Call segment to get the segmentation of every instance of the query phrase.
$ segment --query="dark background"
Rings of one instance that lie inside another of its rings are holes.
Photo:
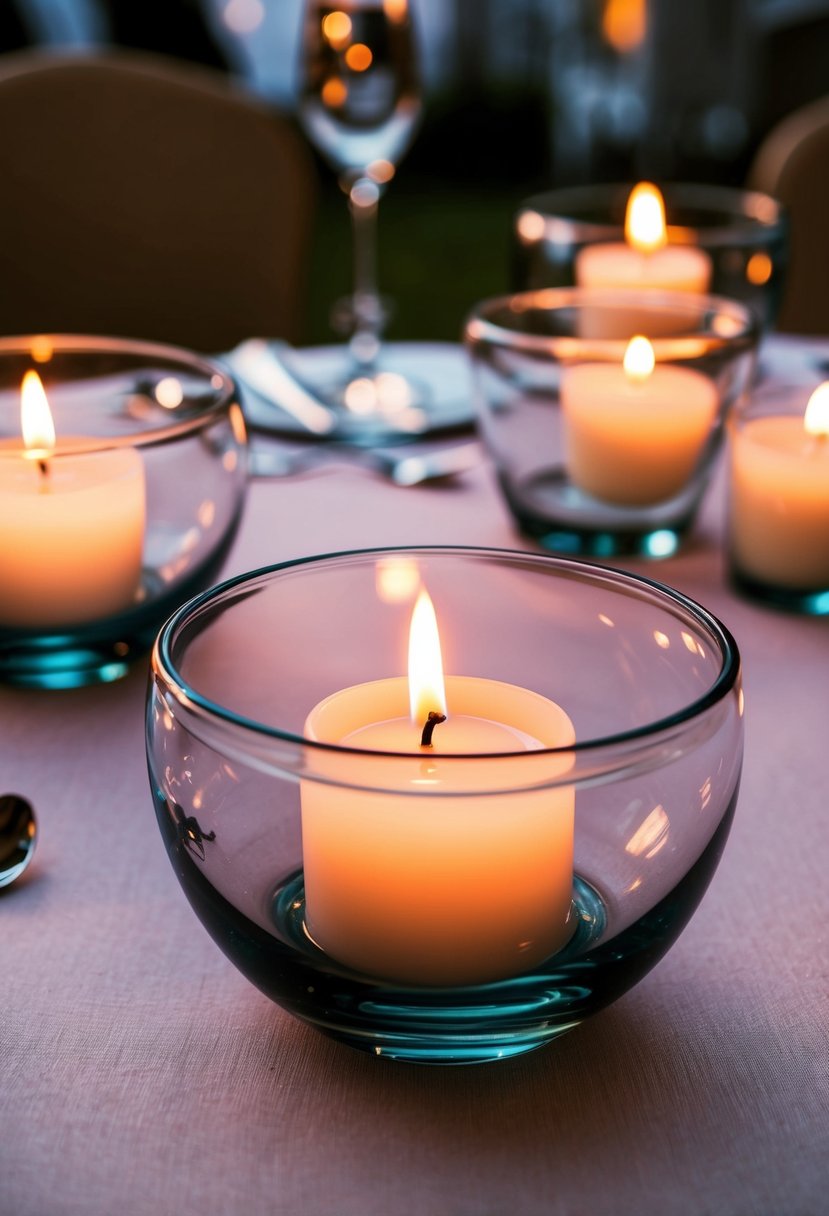
[[[472,302],[510,288],[510,228],[514,211],[525,196],[558,185],[605,180],[691,180],[740,185],[763,138],[780,118],[828,90],[829,0],[475,0],[411,0],[423,47],[426,104],[424,122],[380,205],[380,283],[393,306],[388,337],[456,340]],[[0,0],[0,52],[30,45],[112,45],[136,47],[210,65],[234,76],[280,112],[293,114],[291,63],[295,60],[302,0]],[[331,341],[330,306],[351,287],[351,244],[346,204],[328,168],[317,160],[320,194],[303,337],[306,344]]]

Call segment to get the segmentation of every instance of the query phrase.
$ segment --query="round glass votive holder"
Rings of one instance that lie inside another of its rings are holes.
[[[674,554],[692,525],[719,452],[726,414],[750,382],[757,342],[757,325],[749,309],[733,301],[685,294],[571,288],[530,292],[483,301],[474,308],[464,327],[482,439],[494,463],[502,491],[519,529],[551,551],[605,558],[633,554],[657,559]],[[650,335],[645,345],[630,339]]]
[[[788,258],[788,220],[782,204],[764,193],[704,184],[668,183],[660,187],[664,200],[668,246],[700,251],[692,256],[701,264],[677,271],[695,289],[739,301],[754,310],[763,331],[771,329],[780,307]],[[618,247],[625,243],[625,218],[631,184],[596,184],[547,192],[527,199],[515,214],[513,232],[513,285],[519,291],[549,287],[594,286],[584,251],[597,246]],[[642,277],[659,277],[646,268]],[[647,267],[650,254],[643,254],[643,266]],[[633,279],[629,287],[640,285]]]
[[[0,338],[0,679],[21,686],[64,689],[123,677],[133,659],[150,648],[160,625],[173,609],[216,578],[240,518],[246,490],[246,431],[233,380],[213,362],[184,350],[127,339],[72,335],[36,335]]]
[[[761,384],[733,410],[728,426],[729,472],[727,521],[729,579],[736,590],[749,598],[790,612],[820,616],[829,614],[829,383],[821,391],[822,403],[816,403],[813,433],[806,429],[806,413],[818,384]]]
[[[234,578],[183,606],[163,627],[153,652],[146,722],[150,782],[160,831],[177,877],[198,918],[233,963],[278,1005],[337,1040],[379,1056],[436,1064],[484,1062],[540,1048],[619,997],[661,959],[691,917],[718,863],[734,812],[741,768],[743,726],[738,649],[730,635],[704,608],[654,581],[568,559],[506,551],[446,547],[352,552],[291,562]],[[420,712],[410,721],[405,672],[408,624],[424,587],[433,601],[446,665],[446,719],[423,746]]]

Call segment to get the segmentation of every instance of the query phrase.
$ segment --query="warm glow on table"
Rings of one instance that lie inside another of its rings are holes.
[[[514,975],[558,951],[571,935],[574,793],[572,787],[514,792],[492,792],[488,765],[475,766],[474,756],[570,747],[575,738],[571,721],[559,706],[534,692],[498,681],[456,675],[444,679],[433,657],[420,652],[417,638],[438,639],[429,597],[422,591],[412,621],[409,676],[369,682],[334,693],[310,711],[305,730],[307,738],[355,749],[401,754],[384,759],[386,792],[346,788],[344,782],[370,784],[377,758],[330,755],[314,760],[334,785],[304,780],[301,792],[306,921],[313,939],[333,958],[355,969],[406,985],[471,985]],[[526,755],[516,754],[497,760],[497,790],[507,791],[526,782]],[[566,778],[572,758],[566,753],[538,758],[533,784]],[[435,727],[432,747],[421,747],[421,734],[427,713],[440,711],[444,695],[448,719]]]
[[[22,628],[60,627],[95,621],[127,609],[135,600],[139,588],[145,524],[144,468],[140,455],[131,447],[92,452],[72,452],[81,442],[66,436],[58,443],[46,395],[36,371],[26,374],[21,389],[21,424],[24,448],[5,446],[0,451],[0,626]]]
[[[622,365],[589,363],[563,368],[560,389],[568,472],[571,482],[586,493],[604,501],[627,505],[644,505],[669,500],[687,484],[709,437],[718,405],[716,387],[707,377],[692,369],[668,365],[654,365],[653,347],[645,338],[638,335],[629,342]]]
[[[813,392],[804,415],[776,415],[749,419],[733,429],[731,451],[730,533],[732,558],[742,573],[770,585],[807,590],[829,587],[829,381]]]

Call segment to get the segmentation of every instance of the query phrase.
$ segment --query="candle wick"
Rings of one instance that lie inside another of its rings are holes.
[[[41,491],[47,491],[49,482],[49,463],[47,459],[40,456],[37,460],[37,465],[39,472],[39,487]]]
[[[423,729],[421,739],[421,747],[433,747],[432,736],[435,726],[446,720],[446,715],[435,711],[430,711]]]

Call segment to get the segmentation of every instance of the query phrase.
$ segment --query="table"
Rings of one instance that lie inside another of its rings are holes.
[[[3,1014],[0,1026],[0,1212],[4,1216],[212,1216],[406,1214],[592,1216],[815,1216],[824,1211],[829,1180],[829,822],[826,815],[829,621],[788,616],[736,598],[724,582],[722,546],[722,472],[685,552],[661,563],[626,563],[699,599],[731,628],[743,653],[747,703],[747,744],[743,788],[731,840],[701,908],[668,956],[620,1002],[545,1049],[512,1061],[474,1068],[426,1069],[376,1059],[336,1044],[289,1017],[248,984],[216,948],[190,910],[168,863],[155,822],[143,756],[144,663],[118,684],[56,694],[0,688],[3,789],[25,793],[38,807],[42,837],[29,873],[0,899]],[[304,554],[387,544],[453,543],[523,548],[484,464],[455,485],[412,490],[391,487],[363,469],[341,466],[294,480],[252,484],[245,520],[226,567],[227,574]]]

